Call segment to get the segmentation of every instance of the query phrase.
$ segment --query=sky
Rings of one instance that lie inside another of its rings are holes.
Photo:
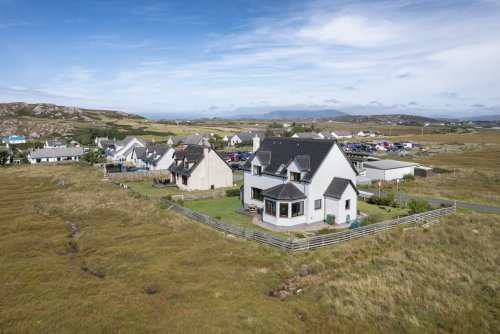
[[[181,115],[222,116],[254,114],[277,110],[305,110],[334,109],[353,114],[402,113],[429,116],[500,114],[500,0],[456,1],[436,0],[346,1],[256,0],[110,1],[0,0],[0,102],[42,102],[81,107],[118,110],[152,116]]]

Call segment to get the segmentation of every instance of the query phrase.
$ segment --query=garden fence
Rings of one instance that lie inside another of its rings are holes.
[[[273,235],[269,233],[235,225],[225,222],[220,221],[214,218],[178,205],[164,198],[160,198],[161,203],[171,210],[210,226],[227,234],[264,244],[290,252],[318,249],[339,243],[357,239],[366,236],[384,231],[393,229],[399,226],[417,226],[432,222],[439,218],[452,214],[456,211],[456,206],[446,207],[422,213],[382,222],[334,233],[304,238],[285,238]]]

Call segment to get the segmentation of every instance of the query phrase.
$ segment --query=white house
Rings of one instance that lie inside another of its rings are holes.
[[[115,143],[109,146],[107,150],[105,151],[105,155],[108,161],[123,162],[132,162],[132,152],[135,147],[144,147],[145,145],[143,142],[132,136],[127,136],[121,141],[115,141]]]
[[[172,147],[168,146],[155,145],[151,145],[146,147],[134,147],[132,155],[132,160],[135,166],[141,168],[147,168],[150,170],[167,170],[171,166],[174,161],[174,157],[175,151]]]
[[[33,164],[47,162],[60,162],[75,161],[79,161],[84,154],[83,148],[79,147],[74,147],[72,148],[46,148],[31,150],[28,156],[29,162]]]
[[[409,174],[414,175],[414,168],[419,165],[418,163],[406,162],[402,161],[390,160],[382,160],[378,161],[372,161],[364,163],[364,167],[366,171],[366,176],[374,180],[383,180],[388,181],[398,179],[402,179],[404,175]]]
[[[67,144],[65,140],[56,139],[54,140],[46,140],[45,145],[44,143],[44,148],[66,148],[67,146]]]
[[[167,140],[167,144],[170,146],[176,146],[182,144],[186,139],[186,137],[184,136],[172,136]]]
[[[353,136],[351,132],[350,131],[346,131],[340,130],[338,131],[332,131],[331,134],[333,138],[337,139],[341,139],[352,138]]]
[[[334,215],[336,223],[345,223],[357,218],[357,199],[356,178],[357,172],[351,164],[336,141],[309,139],[301,139],[277,137],[268,137],[261,142],[259,148],[243,166],[244,174],[243,202],[245,207],[254,205],[261,209],[263,213],[262,218],[264,222],[275,226],[286,227],[323,222],[328,215]]]
[[[171,172],[171,182],[176,184],[180,189],[189,191],[198,190],[203,190],[232,187],[233,183],[233,172],[231,168],[219,155],[216,151],[211,148],[207,140],[205,139],[203,145],[190,145],[183,151],[179,151],[174,154],[174,163],[168,168]]]
[[[7,144],[21,144],[26,143],[26,137],[24,136],[11,135],[11,136],[3,138],[2,139],[2,143]]]
[[[317,134],[313,132],[306,132],[302,133],[294,133],[296,134],[292,135],[292,138],[312,139],[323,139],[322,137]]]
[[[330,140],[335,139],[332,135],[332,134],[326,131],[322,132],[321,132],[317,134],[321,139]]]
[[[356,135],[359,137],[375,137],[376,135],[376,134],[368,130],[363,130],[359,131]]]
[[[235,146],[236,144],[240,144],[244,142],[249,142],[253,140],[253,138],[257,136],[261,139],[263,139],[265,135],[264,132],[249,132],[237,133],[230,137],[229,140],[228,144],[231,146]]]

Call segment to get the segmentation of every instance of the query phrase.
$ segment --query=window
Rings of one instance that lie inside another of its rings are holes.
[[[251,191],[252,199],[259,200],[257,201],[262,201],[262,189],[254,188],[252,186]]]
[[[293,181],[300,181],[301,177],[301,174],[296,172],[290,172],[290,180]]]
[[[280,217],[283,217],[288,218],[288,203],[280,203]]]
[[[269,215],[276,216],[276,202],[268,200],[266,200],[265,203],[265,213]]]
[[[300,216],[304,214],[304,202],[302,201],[300,202],[292,203],[292,217]]]
[[[350,200],[346,200],[345,205],[345,209],[348,210],[350,209]]]
[[[189,162],[185,161],[187,162],[184,162],[184,167],[185,169],[189,169]]]
[[[253,166],[253,175],[261,175],[262,173],[262,167],[260,166]]]
[[[188,183],[188,178],[186,176],[182,176],[182,183],[183,185],[187,185]]]
[[[315,199],[314,206],[315,210],[321,209],[322,205],[322,200],[320,199],[316,200]]]

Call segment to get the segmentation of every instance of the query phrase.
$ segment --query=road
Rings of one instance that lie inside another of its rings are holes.
[[[475,204],[465,203],[456,201],[456,206],[458,207],[468,209],[495,213],[500,214],[500,207],[491,206]],[[404,194],[397,194],[394,198],[405,200],[414,199],[423,200],[427,200],[431,204],[437,205],[442,204],[453,205],[455,202],[451,200],[437,199],[422,197]],[[380,192],[380,196],[386,196],[390,194],[384,192]],[[363,193],[369,193],[378,195],[378,193],[374,193],[366,191],[363,191]]]

